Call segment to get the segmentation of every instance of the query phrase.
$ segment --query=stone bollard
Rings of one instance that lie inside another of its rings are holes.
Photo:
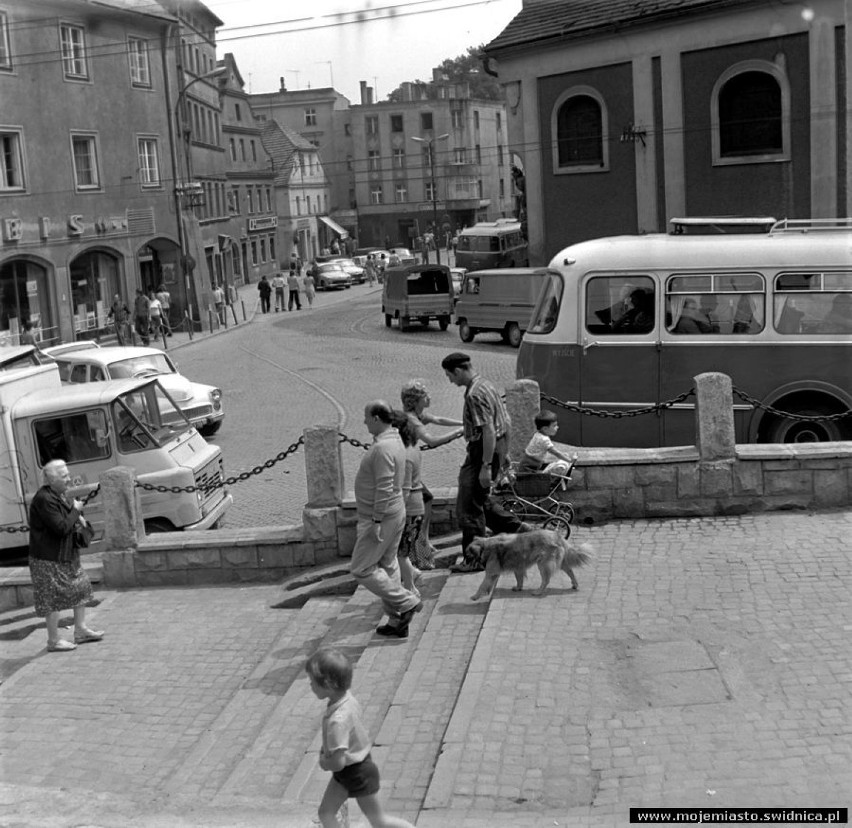
[[[330,426],[317,426],[305,429],[303,433],[308,501],[305,508],[338,507],[342,502],[344,488],[341,450],[337,428]]]
[[[140,537],[144,537],[144,528],[134,469],[129,467],[117,466],[103,473],[99,478],[100,488],[99,497],[103,503],[104,515],[104,527],[102,564],[105,584],[110,587],[135,586],[136,582],[134,557]]]
[[[540,409],[540,391],[538,383],[533,380],[519,380],[506,387],[506,406],[512,422],[509,455],[511,460],[518,461],[522,458],[524,450],[529,441],[536,430],[534,420]]]
[[[730,377],[722,373],[708,372],[694,376],[696,400],[695,418],[696,428],[696,442],[701,463],[735,460],[736,455],[736,447],[733,414],[733,404],[732,385]]]

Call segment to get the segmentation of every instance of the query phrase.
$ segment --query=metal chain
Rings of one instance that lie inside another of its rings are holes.
[[[9,527],[0,527],[0,532],[11,533],[9,534],[29,532],[29,526],[26,524]],[[100,483],[85,496],[81,499],[84,506],[98,494],[100,490]]]
[[[368,451],[372,444],[366,444],[354,438],[348,436],[341,432],[338,432],[341,444],[347,443]],[[458,435],[440,446],[432,446],[420,445],[420,450],[423,451],[433,450],[461,438],[462,435]]]
[[[617,418],[634,417],[650,413],[658,412],[671,407],[684,401],[695,393],[695,388],[691,389],[668,401],[637,409],[621,412],[614,412],[587,408],[574,404],[560,401],[555,398],[545,394],[540,395],[542,400],[556,406],[587,416],[596,416],[606,418]]]
[[[202,486],[167,486],[150,484],[136,481],[136,486],[147,491],[154,491],[162,493],[189,493],[199,491],[206,493],[230,485],[242,482],[271,468],[297,451],[305,443],[302,435],[297,441],[289,446],[287,450],[281,452],[273,458],[266,461],[262,464],[254,466],[251,471],[243,472],[231,477],[216,480]]]
[[[829,415],[807,415],[797,414],[777,409],[770,405],[765,404],[754,397],[733,386],[732,390],[739,398],[755,407],[777,416],[798,421],[812,422],[821,421],[837,421],[852,415],[852,410],[848,410]]]

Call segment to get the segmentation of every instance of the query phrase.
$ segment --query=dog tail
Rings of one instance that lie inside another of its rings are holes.
[[[582,566],[590,562],[594,553],[594,547],[589,543],[583,543],[576,547],[569,544],[564,557],[564,564],[572,568]]]

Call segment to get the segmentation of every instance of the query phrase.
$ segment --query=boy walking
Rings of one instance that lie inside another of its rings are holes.
[[[415,828],[409,821],[385,814],[378,794],[380,786],[379,771],[370,754],[372,744],[363,723],[360,705],[349,691],[352,681],[352,666],[344,654],[335,650],[319,650],[309,658],[305,666],[313,693],[320,699],[325,699],[329,702],[322,721],[322,745],[319,758],[320,768],[333,773],[319,807],[318,815],[324,828],[338,828],[337,812],[348,798],[355,798],[371,826],[386,828]]]

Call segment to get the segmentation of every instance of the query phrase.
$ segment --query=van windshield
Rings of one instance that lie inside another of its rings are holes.
[[[192,426],[164,390],[156,381],[121,395],[112,403],[112,415],[116,430],[119,451],[126,453],[146,450],[153,447],[161,447],[177,434],[181,433]]]
[[[532,315],[530,324],[528,328],[528,333],[547,333],[553,330],[557,320],[563,292],[563,284],[561,275],[552,273],[547,276],[542,286],[538,301]]]

